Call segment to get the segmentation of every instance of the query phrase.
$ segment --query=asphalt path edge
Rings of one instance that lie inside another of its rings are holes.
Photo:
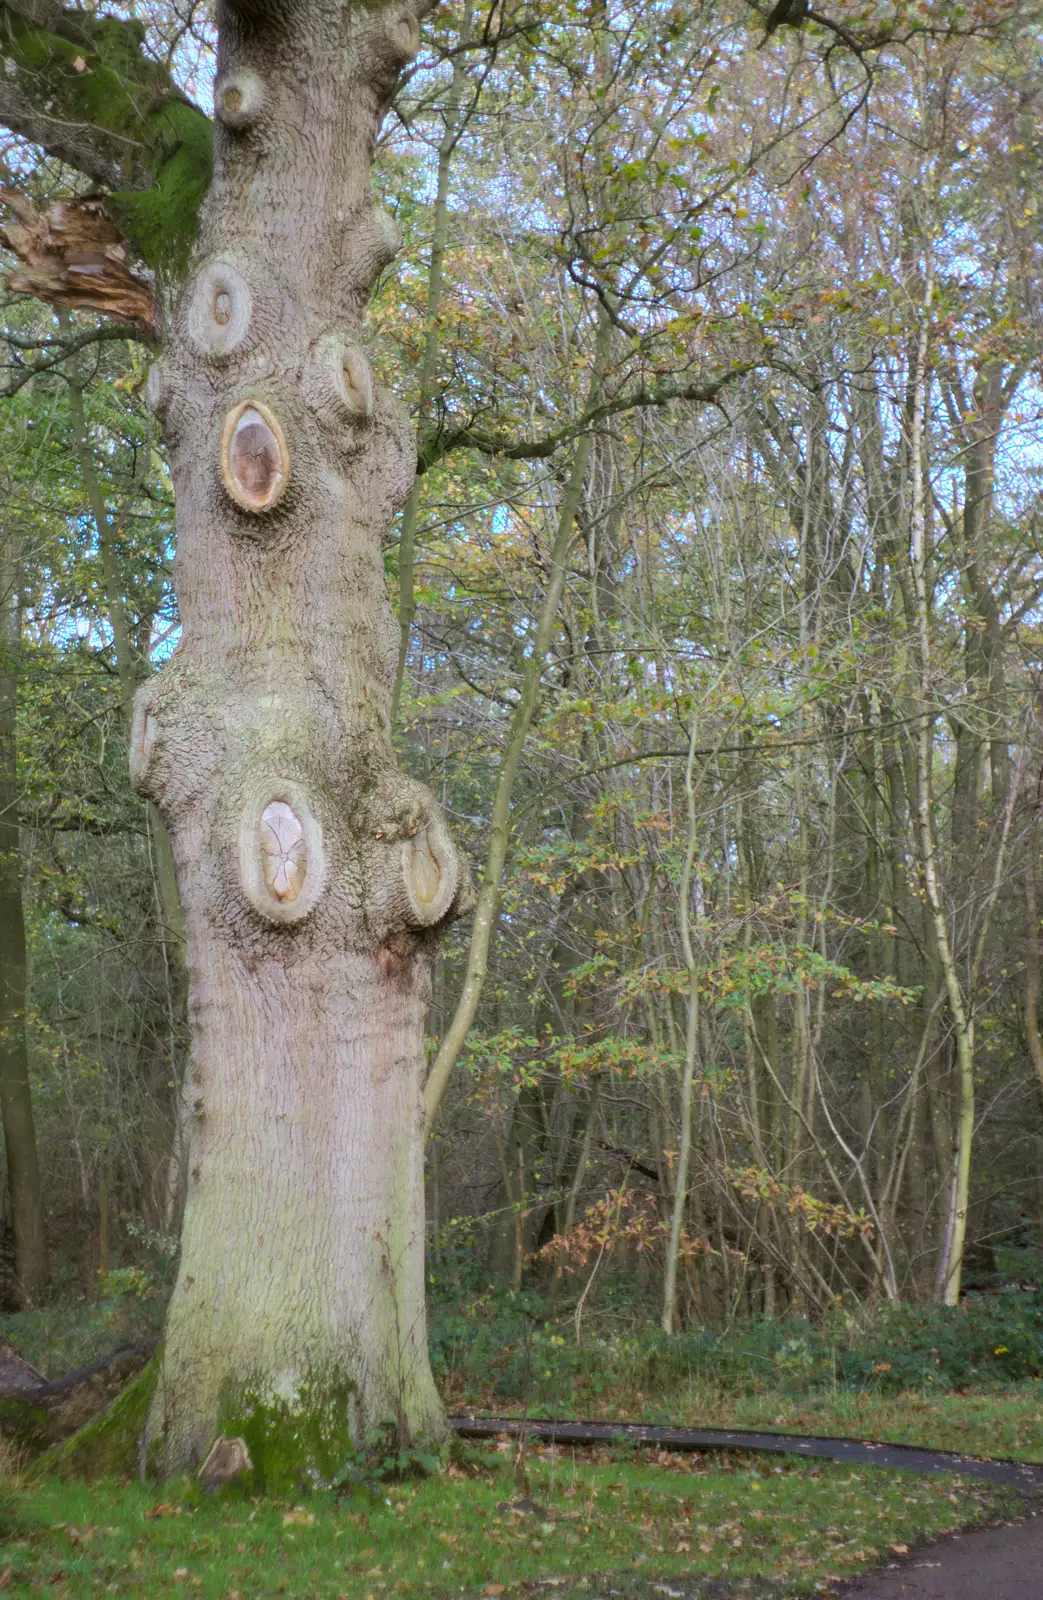
[[[461,1438],[527,1437],[548,1443],[647,1446],[675,1452],[761,1452],[924,1473],[946,1473],[1028,1490],[1043,1491],[1043,1463],[1022,1462],[1008,1458],[989,1458],[878,1441],[743,1429],[681,1429],[669,1426],[606,1421],[564,1421],[547,1419],[450,1416],[450,1425]]]

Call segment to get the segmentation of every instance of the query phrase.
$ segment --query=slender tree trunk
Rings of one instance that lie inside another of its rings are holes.
[[[3,1127],[14,1250],[16,1300],[29,1305],[38,1299],[47,1281],[47,1257],[42,1189],[31,1096],[25,1023],[27,1000],[27,959],[21,875],[21,842],[17,811],[19,795],[16,765],[17,670],[20,651],[19,554],[17,538],[8,530],[0,530],[0,1115]]]
[[[931,767],[931,683],[922,428],[926,396],[926,371],[933,278],[929,274],[916,355],[909,449],[912,496],[910,523],[910,549],[915,598],[918,651],[920,712],[915,734],[917,818],[924,891],[949,1005],[955,1039],[959,1088],[959,1109],[953,1154],[949,1201],[938,1276],[939,1295],[945,1305],[958,1305],[966,1234],[975,1105],[973,1020],[967,1008],[951,946],[938,878],[932,820]]]
[[[1027,930],[1023,995],[1023,1011],[1030,1062],[1043,1105],[1043,1038],[1040,1031],[1039,1007],[1043,977],[1043,957],[1041,953],[1037,850],[1038,846],[1037,831],[1033,826],[1026,840],[1026,862],[1024,876]]]
[[[566,562],[591,451],[592,435],[589,431],[579,438],[561,505],[550,560],[549,576],[531,653],[525,667],[520,695],[511,721],[494,800],[486,864],[476,904],[466,975],[456,1011],[444,1036],[425,1087],[428,1132],[432,1128],[439,1104],[474,1018],[484,985],[492,940],[498,917],[499,897],[510,837],[510,812],[513,787],[525,740],[540,699],[541,682],[565,584]],[[603,313],[599,320],[596,348],[586,406],[587,412],[597,405],[610,348],[611,324]]]
[[[445,1434],[427,1355],[424,1305],[423,1024],[436,938],[455,908],[463,873],[432,794],[395,768],[388,719],[398,646],[383,575],[381,544],[414,479],[415,441],[403,408],[374,381],[358,336],[370,284],[397,250],[397,229],[368,193],[373,144],[401,65],[417,52],[419,5],[375,8],[298,0],[228,0],[220,6],[214,181],[203,213],[198,257],[149,393],[164,421],[178,503],[177,588],[183,637],[170,663],[137,693],[130,760],[137,787],[156,801],[171,838],[185,923],[192,1046],[189,1088],[193,1120],[180,1270],[168,1315],[149,1437],[166,1472],[193,1466],[221,1436],[244,1438],[257,1481],[270,1487],[328,1480],[372,1426],[393,1425],[401,1443]]]
[[[467,67],[467,50],[471,29],[471,4],[468,0],[460,30],[459,48],[453,57],[452,76],[447,99],[443,136],[439,145],[435,203],[432,218],[432,232],[425,315],[425,336],[418,383],[418,421],[422,431],[427,423],[435,387],[441,343],[440,330],[444,263],[449,234],[449,189],[452,161],[465,119],[461,108]],[[417,476],[404,508],[400,525],[398,572],[399,603],[398,610],[399,645],[390,714],[393,726],[397,721],[415,612],[415,534],[421,482]]]
[[[67,373],[73,435],[85,488],[96,530],[110,625],[112,630],[122,711],[128,738],[130,733],[138,674],[128,626],[113,530],[103,489],[96,470],[86,423],[82,387],[77,376]],[[177,892],[176,876],[170,842],[154,803],[149,801],[147,808],[149,831],[153,849],[153,872],[167,946],[167,959],[180,968],[183,964],[183,926]]]
[[[694,777],[694,764],[697,745],[697,721],[693,716],[685,774],[685,790],[687,806],[687,845],[679,892],[679,924],[682,947],[689,975],[689,988],[684,1057],[681,1078],[680,1113],[681,1117],[679,1157],[665,1267],[662,1327],[667,1334],[675,1332],[677,1315],[677,1277],[684,1218],[688,1196],[689,1168],[692,1140],[692,1096],[698,1048],[698,975],[691,935],[690,905],[693,873],[698,847],[697,818]]]

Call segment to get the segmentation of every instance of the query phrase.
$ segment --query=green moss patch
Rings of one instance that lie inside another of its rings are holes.
[[[350,1430],[355,1386],[346,1380],[305,1382],[290,1401],[255,1387],[238,1385],[223,1403],[219,1432],[228,1437],[244,1438],[253,1467],[244,1486],[262,1494],[291,1494],[311,1488],[328,1487],[336,1482],[356,1453]]]
[[[52,99],[48,109],[71,124],[86,123],[96,130],[112,161],[125,165],[130,160],[141,175],[142,189],[116,192],[108,198],[112,210],[137,255],[155,269],[176,276],[183,273],[197,232],[199,209],[212,175],[213,129],[208,117],[180,93],[165,66],[146,55],[144,27],[139,21],[77,13],[78,37],[70,38],[33,27],[12,27],[8,58],[16,74],[24,73],[37,88],[42,78]]]
[[[45,1451],[34,1465],[32,1479],[56,1478],[66,1482],[78,1481],[92,1483],[105,1478],[136,1476],[140,1470],[140,1450],[149,1408],[157,1377],[157,1359],[155,1355],[141,1373],[127,1385],[109,1406],[69,1438]]]

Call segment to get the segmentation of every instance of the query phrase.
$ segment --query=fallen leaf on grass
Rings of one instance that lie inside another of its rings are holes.
[[[291,1511],[284,1514],[282,1521],[284,1526],[295,1525],[310,1526],[315,1524],[316,1518],[314,1514],[302,1507],[296,1507]]]
[[[896,1555],[904,1555],[908,1553],[909,1547],[903,1543],[894,1543],[889,1545],[889,1549]]]
[[[495,1597],[506,1593],[506,1585],[493,1583],[485,1586],[483,1593],[487,1596]]]
[[[146,1509],[144,1515],[146,1519],[157,1519],[172,1516],[182,1515],[182,1506],[161,1502],[150,1508]]]

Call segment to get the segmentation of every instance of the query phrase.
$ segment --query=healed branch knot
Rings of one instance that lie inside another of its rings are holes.
[[[402,65],[412,60],[419,51],[420,39],[419,21],[413,11],[404,6],[401,10],[388,12],[385,18],[386,35],[396,63]]]
[[[402,876],[407,896],[411,925],[422,928],[434,926],[447,916],[455,900],[460,883],[460,860],[442,819],[432,814],[414,836],[403,843],[401,853]]]
[[[220,76],[215,84],[214,95],[215,112],[221,122],[231,130],[238,131],[248,128],[258,120],[264,110],[265,100],[264,83],[260,76],[248,68]]]
[[[372,417],[374,408],[374,388],[370,364],[361,347],[337,334],[328,334],[313,342],[308,363],[302,378],[302,391],[307,404],[319,415],[330,421],[346,417],[353,422],[366,421]]]
[[[366,297],[379,274],[397,256],[402,244],[402,235],[397,223],[390,213],[374,203],[369,203],[358,215],[344,219],[343,265],[338,288],[355,298]]]
[[[382,869],[384,913],[388,926],[400,925],[415,930],[432,928],[462,911],[470,886],[469,873],[454,845],[439,806],[427,787],[396,772],[387,776],[369,800],[370,830],[374,842],[392,847],[393,852]]]
[[[241,271],[228,259],[217,259],[210,262],[198,276],[191,291],[186,320],[186,332],[193,347],[199,355],[215,360],[225,359],[242,347],[249,331],[252,313],[252,299],[249,287]]]

